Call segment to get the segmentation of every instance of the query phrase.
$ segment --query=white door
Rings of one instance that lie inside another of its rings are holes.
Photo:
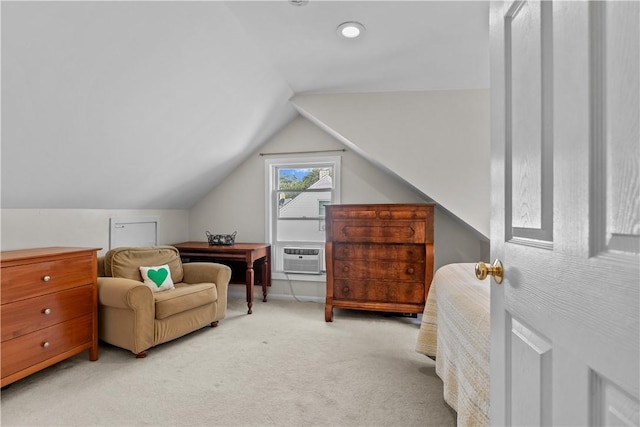
[[[585,2],[581,1],[509,1],[491,4],[492,187],[491,256],[504,262],[504,280],[501,285],[491,280],[491,425],[639,425],[640,191],[640,84],[640,1]]]

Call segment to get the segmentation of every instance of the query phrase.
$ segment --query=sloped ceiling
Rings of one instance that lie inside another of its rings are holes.
[[[2,90],[1,205],[7,208],[188,208],[203,197],[273,134],[298,114],[289,101],[295,94],[488,88],[488,2],[311,1],[304,6],[293,6],[287,1],[120,2],[2,2]],[[348,41],[336,37],[336,25],[347,20],[360,20],[368,28],[363,39]]]
[[[264,58],[223,3],[141,2],[2,2],[2,207],[42,208],[187,208],[214,186],[270,133],[295,115],[287,100],[293,93],[284,79]]]

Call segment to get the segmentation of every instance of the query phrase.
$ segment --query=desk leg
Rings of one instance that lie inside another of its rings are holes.
[[[246,280],[246,297],[248,308],[248,314],[252,314],[252,306],[254,287],[254,271],[252,263],[247,263]]]
[[[268,260],[264,259],[266,260],[262,263],[261,275],[262,279],[262,284],[261,282],[262,287],[263,297],[263,302],[267,302],[267,287],[270,283],[270,276],[268,276],[268,275],[270,271],[270,266]]]

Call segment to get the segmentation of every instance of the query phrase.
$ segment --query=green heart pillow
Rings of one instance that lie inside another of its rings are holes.
[[[155,292],[167,290],[175,288],[171,276],[168,264],[166,264],[161,266],[139,267],[143,281],[148,286]]]

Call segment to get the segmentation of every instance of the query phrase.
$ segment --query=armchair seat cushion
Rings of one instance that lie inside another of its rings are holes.
[[[159,320],[164,319],[175,314],[183,312],[205,305],[210,304],[218,299],[216,285],[212,283],[189,284],[181,283],[177,283],[174,289],[156,293],[154,293],[155,309],[155,318]]]

